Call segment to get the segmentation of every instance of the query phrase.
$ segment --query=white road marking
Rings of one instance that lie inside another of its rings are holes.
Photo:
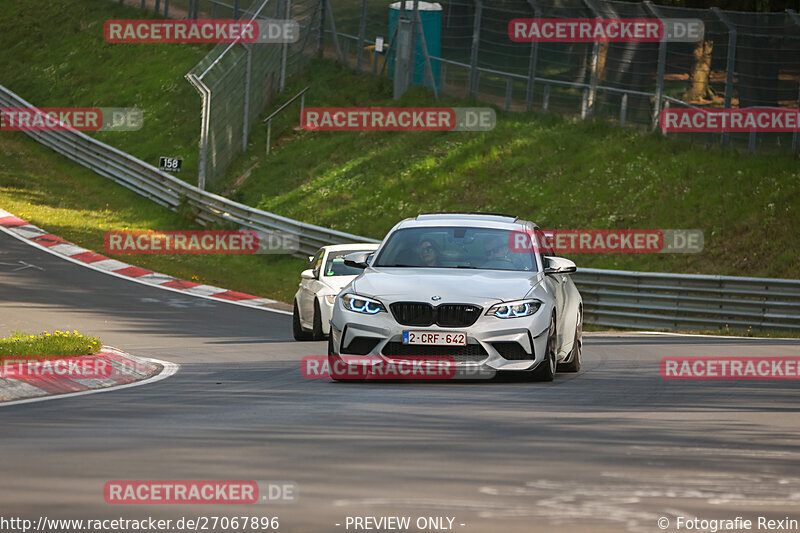
[[[293,312],[267,307],[248,304],[246,300],[240,301],[228,300],[205,295],[188,293],[184,290],[152,284],[140,279],[115,273],[115,272],[98,268],[94,265],[98,263],[86,263],[54,252],[48,248],[21,236],[1,225],[0,230],[17,239],[29,245],[49,253],[72,263],[132,282],[180,294],[190,294],[194,297],[201,298],[216,302],[223,302],[227,304],[256,309],[291,316]]]
[[[161,372],[151,377],[138,381],[117,386],[113,386],[104,388],[53,395],[16,400],[5,402],[0,402],[0,408],[15,405],[26,404],[85,395],[106,392],[111,392],[156,382],[167,378],[175,374],[180,367],[178,364],[151,358],[130,356],[128,353],[129,357],[159,364],[163,367]]]

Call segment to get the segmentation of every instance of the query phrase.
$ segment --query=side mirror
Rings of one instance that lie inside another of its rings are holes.
[[[314,271],[310,269],[308,269],[301,272],[301,278],[304,279],[316,279],[316,276],[314,275]]]
[[[551,256],[544,258],[545,262],[545,268],[544,272],[546,275],[561,274],[567,274],[576,272],[577,268],[574,262],[565,258]]]
[[[344,257],[344,265],[354,268],[365,269],[369,266],[367,261],[373,252],[367,251],[365,252],[355,252],[348,255]]]

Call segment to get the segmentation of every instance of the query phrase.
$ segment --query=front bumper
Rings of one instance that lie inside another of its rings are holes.
[[[433,326],[427,327],[407,326],[397,323],[389,311],[370,316],[345,310],[337,298],[337,306],[330,324],[330,331],[334,355],[347,354],[346,365],[367,364],[379,357],[388,363],[394,357],[406,355],[430,355],[441,351],[440,355],[452,355],[458,374],[505,371],[529,371],[535,369],[545,358],[550,320],[550,310],[544,305],[535,313],[529,317],[501,319],[483,314],[472,326],[462,328]],[[403,345],[403,355],[396,354],[403,340],[403,332],[408,330],[452,333],[452,331],[466,332],[468,348],[461,350],[442,346],[432,347],[420,347],[420,354],[413,354],[413,346]],[[513,359],[505,358],[497,348],[504,343],[517,343],[525,354],[519,354],[526,358]],[[367,351],[350,349],[354,346],[369,346],[373,340],[376,344]],[[354,355],[370,356],[361,364]],[[370,339],[369,343],[362,340]]]

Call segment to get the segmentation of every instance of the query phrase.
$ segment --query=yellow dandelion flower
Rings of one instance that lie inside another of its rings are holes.
[[[49,337],[52,335],[49,333],[45,333],[46,338],[47,337]]]
[[[75,330],[72,332],[76,335],[78,335],[78,334],[77,330]]]

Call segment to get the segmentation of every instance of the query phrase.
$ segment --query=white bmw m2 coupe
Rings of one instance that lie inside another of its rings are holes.
[[[557,371],[578,372],[581,363],[582,339],[582,299],[570,276],[577,268],[572,261],[551,255],[534,245],[521,249],[512,245],[519,235],[534,235],[539,227],[511,215],[440,213],[421,215],[398,223],[388,234],[377,251],[349,254],[344,263],[363,271],[336,296],[330,323],[329,360],[330,368],[379,362],[391,363],[392,359],[420,356],[446,356],[460,370],[482,370],[488,375],[514,372],[536,380],[551,381]]]

